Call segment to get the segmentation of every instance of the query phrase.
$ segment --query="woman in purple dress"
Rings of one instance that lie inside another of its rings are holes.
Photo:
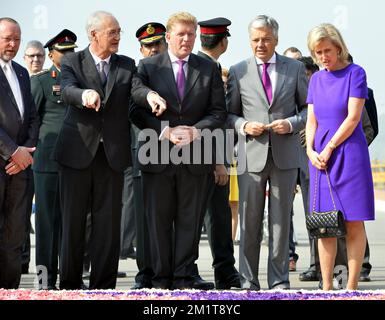
[[[314,60],[325,68],[312,76],[309,87],[308,98],[308,118],[306,128],[307,152],[309,159],[310,187],[310,211],[330,211],[335,207],[343,212],[346,221],[347,233],[346,238],[348,257],[348,266],[349,274],[347,286],[347,290],[356,290],[366,244],[366,236],[363,220],[374,220],[374,193],[368,149],[361,123],[361,114],[368,92],[365,72],[360,66],[348,62],[348,50],[338,30],[332,24],[323,24],[312,29],[308,36],[308,47]],[[318,240],[321,270],[323,281],[323,290],[332,290],[332,285],[334,262],[336,254],[337,244],[336,238],[324,238]],[[330,178],[331,188],[329,188],[326,172]],[[333,201],[329,190],[333,194]]]

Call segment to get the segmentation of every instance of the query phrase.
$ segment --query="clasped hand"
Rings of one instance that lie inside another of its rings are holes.
[[[262,123],[254,121],[247,122],[244,128],[245,133],[246,133],[253,136],[260,136],[265,130],[269,130],[270,129],[277,134],[286,134],[290,132],[290,126],[288,120],[282,119],[278,119],[280,120],[275,120],[269,124],[266,125]]]
[[[182,147],[189,144],[193,141],[199,137],[199,135],[198,131],[195,127],[182,125],[175,127],[171,128],[171,127],[167,128],[165,133],[165,137],[178,147]]]
[[[9,163],[6,165],[5,170],[6,168],[6,173],[10,175],[14,175],[27,168],[29,165],[33,164],[33,158],[31,154],[37,148],[33,147],[29,148],[29,147],[20,146],[16,151],[11,157]]]

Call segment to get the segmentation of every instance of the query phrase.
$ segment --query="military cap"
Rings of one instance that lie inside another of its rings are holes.
[[[48,48],[50,50],[64,51],[73,49],[77,47],[75,43],[77,39],[77,36],[71,31],[67,29],[64,29],[58,34],[47,42],[44,46],[44,48]]]
[[[200,31],[201,35],[218,35],[231,36],[227,27],[231,25],[231,21],[227,19],[222,17],[217,17],[219,18],[215,18],[203,21],[198,22],[198,23],[200,27]]]
[[[149,44],[153,42],[158,41],[163,38],[164,38],[166,30],[166,28],[163,24],[155,22],[149,22],[139,28],[136,32],[136,36],[142,45],[143,44]]]

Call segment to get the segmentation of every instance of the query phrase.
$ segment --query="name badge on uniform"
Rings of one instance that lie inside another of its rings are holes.
[[[60,96],[61,94],[61,89],[60,85],[53,85],[52,88],[52,94],[55,96]]]

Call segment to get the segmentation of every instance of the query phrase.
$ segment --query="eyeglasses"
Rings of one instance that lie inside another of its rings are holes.
[[[120,38],[123,32],[122,30],[107,30],[109,31],[105,31],[105,34],[110,38],[115,38],[119,36]]]
[[[31,59],[34,59],[36,57],[37,59],[41,59],[45,56],[42,54],[25,54],[25,56]]]

